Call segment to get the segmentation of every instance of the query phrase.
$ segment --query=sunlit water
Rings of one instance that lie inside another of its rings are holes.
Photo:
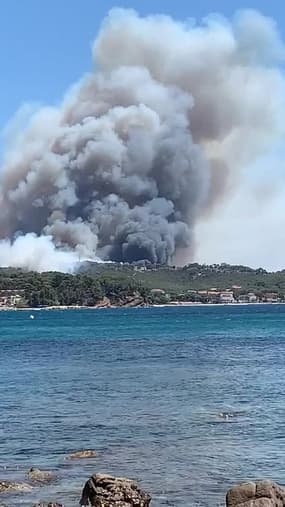
[[[35,319],[30,319],[30,312],[0,312],[0,479],[25,480],[25,473],[32,465],[56,471],[58,480],[48,487],[34,489],[32,493],[0,497],[0,501],[10,506],[30,505],[39,500],[61,500],[66,507],[78,506],[81,489],[86,479],[94,472],[106,472],[139,480],[142,487],[151,493],[153,507],[172,506],[213,506],[222,504],[227,487],[239,481],[254,478],[270,478],[284,483],[285,428],[285,306],[268,306],[172,308],[113,310],[41,311],[33,312]],[[89,447],[98,451],[98,458],[80,462],[66,461],[67,453]],[[220,417],[219,412],[231,412],[236,416],[227,420]]]

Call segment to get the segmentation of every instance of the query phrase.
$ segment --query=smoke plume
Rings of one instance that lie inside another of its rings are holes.
[[[43,108],[33,114],[24,130],[13,139],[6,152],[1,172],[0,197],[0,263],[32,267],[39,270],[51,268],[65,270],[67,264],[78,259],[99,257],[104,260],[125,261],[147,259],[152,262],[169,263],[175,259],[175,253],[193,247],[195,225],[236,182],[241,171],[265,152],[282,133],[284,78],[278,66],[285,56],[285,51],[273,21],[254,11],[240,11],[231,22],[217,16],[210,17],[199,26],[193,22],[179,23],[166,16],[151,16],[142,18],[132,10],[116,9],[109,13],[93,45],[94,72],[85,76],[66,96],[60,108]]]

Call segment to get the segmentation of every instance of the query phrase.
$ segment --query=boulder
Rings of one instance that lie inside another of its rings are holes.
[[[51,502],[47,503],[43,502],[44,503],[38,503],[33,505],[33,507],[64,507],[64,505],[63,504]]]
[[[228,492],[226,496],[226,503],[227,507],[285,507],[285,488],[269,480],[262,481],[243,483],[232,488]]]
[[[80,505],[84,506],[103,507],[147,507],[150,505],[151,497],[146,492],[142,491],[134,481],[124,478],[118,478],[107,475],[99,474],[95,474],[87,481],[83,489]]]
[[[82,451],[77,451],[73,453],[72,453],[66,458],[70,460],[83,459],[93,458],[97,456],[96,452],[92,450],[80,450]]]
[[[110,299],[108,297],[104,296],[102,300],[99,301],[96,305],[97,308],[109,308],[111,305]]]
[[[46,484],[54,480],[55,476],[52,472],[48,471],[44,471],[36,468],[31,468],[28,473],[27,475],[29,480],[34,483],[41,484]]]
[[[120,300],[120,302],[119,306],[127,307],[131,308],[134,307],[138,307],[145,306],[145,303],[143,298],[139,293],[135,292],[133,295],[127,296],[123,299]]]
[[[32,486],[26,483],[19,483],[11,481],[5,480],[1,481],[0,482],[0,493],[20,492],[28,492],[32,490]]]

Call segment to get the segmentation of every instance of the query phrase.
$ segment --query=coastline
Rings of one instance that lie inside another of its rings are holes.
[[[170,302],[163,304],[153,304],[139,305],[135,306],[133,305],[107,305],[103,306],[99,305],[92,306],[80,305],[59,305],[36,307],[16,307],[6,306],[0,307],[0,312],[15,311],[42,311],[65,310],[93,310],[114,309],[118,309],[122,308],[126,309],[137,308],[160,308],[175,307],[173,308],[182,307],[230,307],[235,306],[239,307],[258,306],[274,306],[285,305],[285,302],[278,302],[274,303],[268,302],[246,303],[240,303],[236,302],[232,303],[218,303],[184,302]]]

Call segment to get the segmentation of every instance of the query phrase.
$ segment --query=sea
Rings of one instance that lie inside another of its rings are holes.
[[[48,486],[36,487],[29,493],[0,495],[0,502],[10,507],[31,506],[39,501],[57,501],[68,507],[78,506],[83,483],[94,473],[108,473],[137,480],[142,488],[151,494],[153,507],[224,506],[226,490],[238,482],[269,477],[280,483],[285,483],[285,305],[206,306],[127,309],[12,311],[0,311],[0,480],[27,481],[26,473],[32,467],[55,471],[56,481]],[[67,459],[69,454],[82,449],[96,449],[97,458],[76,461]]]

